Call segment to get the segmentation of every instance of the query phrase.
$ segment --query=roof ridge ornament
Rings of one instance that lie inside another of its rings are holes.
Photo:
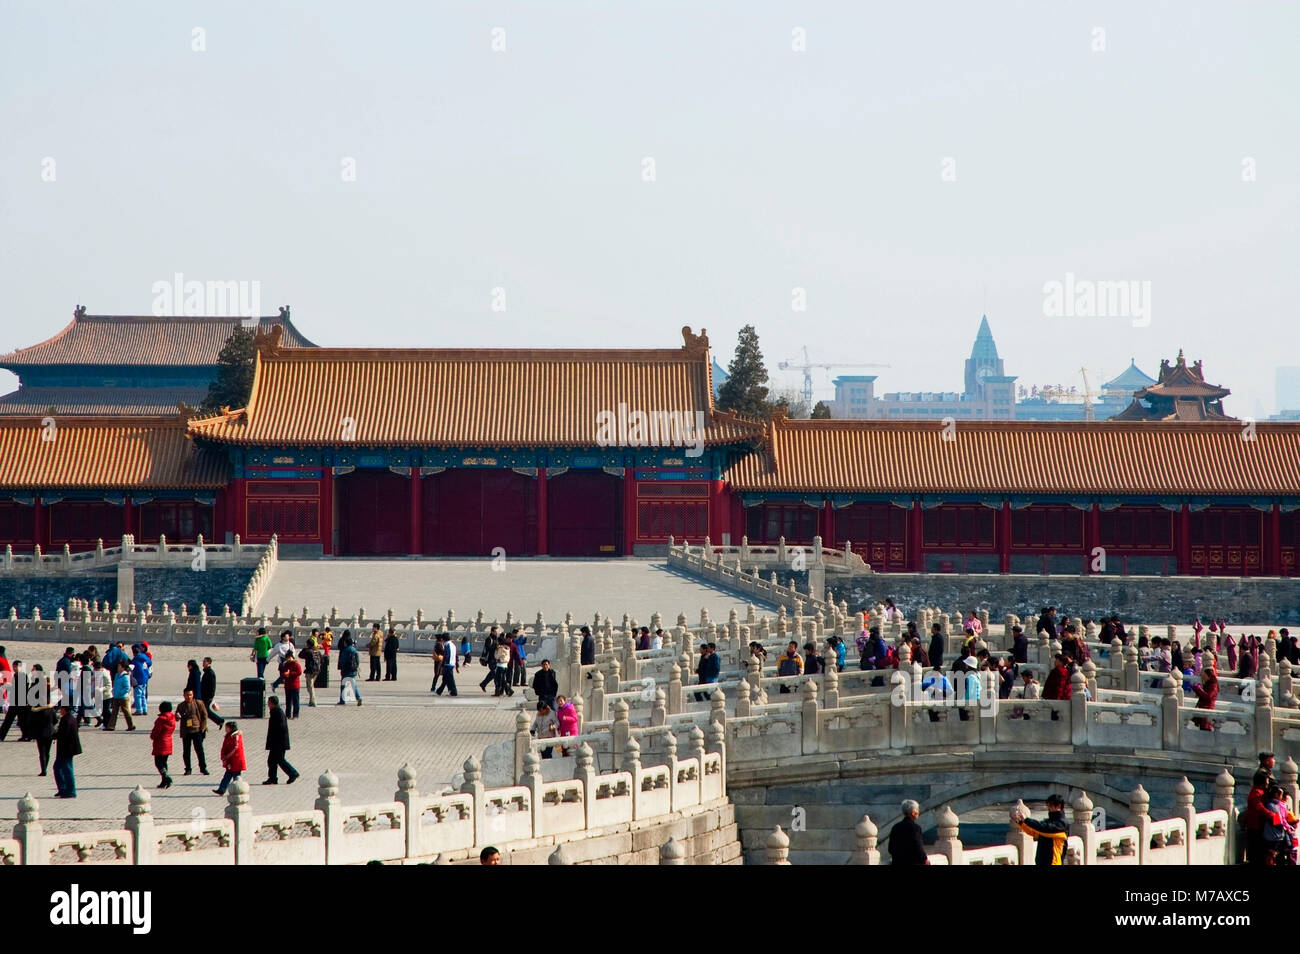
[[[707,354],[709,347],[709,342],[706,329],[702,327],[699,335],[694,335],[690,326],[683,326],[682,333],[684,340],[684,351],[691,355],[696,356]]]
[[[84,319],[86,316],[87,310],[87,306],[76,304],[74,311],[74,321]]]
[[[268,329],[259,327],[255,332],[254,344],[258,352],[264,357],[269,357],[279,355],[281,351],[284,328],[277,324]],[[287,307],[281,307],[281,316],[287,316]]]

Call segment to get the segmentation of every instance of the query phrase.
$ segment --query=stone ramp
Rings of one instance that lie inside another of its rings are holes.
[[[368,615],[380,615],[391,609],[397,617],[409,618],[420,608],[427,617],[441,617],[450,609],[458,619],[471,619],[481,609],[487,619],[504,619],[508,611],[530,623],[540,609],[549,623],[562,620],[566,612],[587,623],[597,611],[618,621],[625,612],[648,626],[652,612],[662,612],[665,625],[675,625],[677,613],[685,613],[692,623],[698,622],[701,608],[707,608],[714,620],[725,622],[731,608],[744,616],[747,598],[671,570],[661,561],[630,559],[604,560],[513,559],[493,570],[493,560],[338,559],[303,561],[281,560],[254,612],[270,614],[275,606],[298,613],[306,605],[314,616],[328,613],[332,606],[348,617],[363,607]],[[759,606],[760,611],[771,612],[771,607]]]

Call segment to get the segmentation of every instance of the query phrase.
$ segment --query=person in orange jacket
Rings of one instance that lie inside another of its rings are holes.
[[[219,787],[213,790],[214,794],[224,795],[229,784],[240,777],[241,773],[247,768],[242,735],[239,731],[237,723],[228,720],[224,725],[225,732],[220,753],[221,762],[225,771]]]
[[[173,781],[168,772],[168,759],[173,751],[173,737],[177,724],[170,701],[164,701],[160,704],[159,713],[150,734],[155,765],[161,776],[160,789],[169,789]]]

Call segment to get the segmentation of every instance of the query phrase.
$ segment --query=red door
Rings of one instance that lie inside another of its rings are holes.
[[[423,488],[422,540],[425,554],[451,556],[491,556],[498,546],[508,556],[534,554],[536,547],[536,479],[508,470],[451,469],[424,479]]]
[[[549,555],[587,557],[619,555],[622,551],[622,478],[594,470],[572,470],[549,479],[547,489],[548,549]]]
[[[338,478],[336,484],[338,502],[340,551],[343,555],[376,556],[406,555],[408,551],[410,502],[408,478],[387,470],[355,470]]]

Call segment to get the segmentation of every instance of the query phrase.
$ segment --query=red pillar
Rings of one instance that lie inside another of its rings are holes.
[[[409,479],[409,523],[408,554],[414,556],[422,555],[423,550],[421,537],[422,521],[422,484],[418,467],[411,467]]]
[[[730,506],[730,527],[733,545],[739,546],[743,537],[747,534],[747,527],[744,506],[739,494],[733,491],[731,495]]]
[[[1190,508],[1188,504],[1183,504],[1180,509],[1176,535],[1176,549],[1178,564],[1178,574],[1185,575],[1192,573],[1190,553]]]
[[[1280,505],[1275,503],[1271,508],[1267,525],[1267,532],[1265,536],[1264,549],[1261,560],[1263,564],[1262,573],[1271,576],[1280,576],[1282,567],[1281,560],[1281,534]]]
[[[725,485],[724,480],[714,479],[709,481],[709,514],[708,518],[709,536],[713,545],[721,545],[724,522],[724,512],[725,500],[724,489]]]
[[[999,557],[999,573],[1010,573],[1011,527],[1011,509],[1008,501],[1002,501],[998,516],[997,542]]]
[[[34,544],[41,546],[43,551],[48,549],[49,543],[48,513],[45,505],[39,496],[35,496],[33,505],[34,511]]]
[[[123,535],[131,534],[133,535],[137,533],[136,526],[136,510],[133,500],[129,494],[124,496],[123,511]]]
[[[834,509],[830,500],[825,500],[821,516],[821,533],[824,547],[835,547]]]
[[[907,563],[910,571],[915,572],[921,572],[924,566],[923,555],[923,513],[920,501],[916,500],[913,504],[912,508],[908,513],[907,531],[908,541],[908,559]]]
[[[624,555],[630,556],[634,554],[634,544],[637,533],[637,521],[636,502],[637,486],[634,467],[627,467],[624,472],[623,495],[623,549]]]
[[[1091,573],[1095,549],[1101,546],[1100,535],[1100,505],[1094,501],[1089,510],[1085,526],[1085,573]]]
[[[537,532],[536,555],[548,555],[548,515],[547,492],[547,471],[545,467],[537,467],[537,498],[536,502],[537,518]]]
[[[229,523],[229,529],[232,534],[241,536],[241,540],[247,540],[248,534],[245,500],[245,478],[233,478],[228,489],[228,497],[231,509],[231,515]]]
[[[331,556],[334,552],[333,539],[334,479],[332,466],[323,466],[319,498],[319,528],[322,545],[322,554]]]

